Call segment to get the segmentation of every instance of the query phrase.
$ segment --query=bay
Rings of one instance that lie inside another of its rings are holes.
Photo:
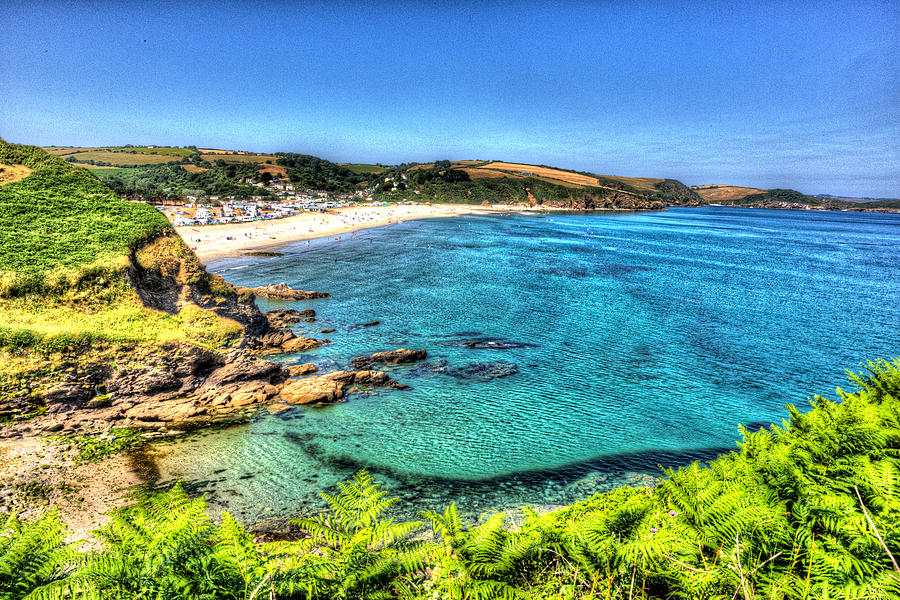
[[[212,506],[227,509],[247,520],[321,509],[319,493],[366,467],[401,500],[401,510],[437,508],[455,500],[467,514],[526,505],[549,506],[569,503],[620,484],[645,485],[661,474],[660,466],[677,466],[735,448],[740,423],[752,428],[782,421],[789,403],[806,408],[813,393],[829,396],[866,360],[900,356],[900,215],[707,207],[672,209],[660,212],[473,216],[413,221],[285,247],[281,257],[224,259],[209,268],[239,286],[285,282],[294,288],[331,292],[332,298],[298,303],[259,300],[262,309],[314,307],[318,320],[296,328],[334,342],[315,351],[279,359],[316,363],[322,372],[346,368],[353,357],[401,347],[428,350],[426,362],[385,368],[411,390],[361,390],[334,407],[296,407],[280,415],[260,415],[247,425],[212,431],[153,446],[161,485],[181,478],[195,490],[208,492]]]

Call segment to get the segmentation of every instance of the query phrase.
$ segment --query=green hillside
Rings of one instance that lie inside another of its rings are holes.
[[[545,166],[491,161],[437,161],[425,164],[414,163],[389,166],[357,164],[338,164],[310,155],[280,152],[273,155],[196,154],[180,156],[176,163],[138,165],[129,163],[127,168],[95,168],[93,173],[118,194],[146,199],[177,195],[186,190],[202,190],[211,195],[244,197],[268,195],[270,191],[244,183],[247,178],[259,178],[264,170],[285,177],[301,189],[322,190],[336,194],[371,188],[376,201],[410,201],[479,204],[506,204],[511,203],[587,209],[602,208],[649,209],[672,205],[699,205],[704,199],[677,180],[606,176]],[[66,160],[75,160],[99,149],[87,149],[66,156]],[[120,148],[112,152],[105,150],[107,156],[145,156],[139,153],[122,153]],[[67,151],[54,148],[55,153]]]
[[[882,200],[867,202],[858,203],[856,206],[863,208],[883,208],[900,209],[900,199],[895,199],[893,200]]]
[[[36,147],[11,144],[0,139],[0,165],[23,165],[32,171],[25,177],[0,186],[0,352],[12,353],[3,357],[0,375],[34,367],[22,353],[77,352],[91,348],[95,350],[120,344],[185,340],[215,347],[239,332],[240,327],[196,306],[186,306],[175,315],[146,308],[128,274],[133,268],[157,269],[164,265],[213,293],[227,294],[227,287],[205,272],[193,253],[184,245],[164,216],[152,206],[122,199],[90,173]],[[0,392],[6,385],[0,376]]]
[[[165,217],[151,206],[125,201],[114,194],[87,170],[72,166],[34,146],[18,146],[0,140],[0,163],[25,165],[34,171],[26,178],[0,186],[0,218],[4,226],[0,229],[0,295],[8,296],[38,290],[43,286],[53,286],[63,281],[74,283],[87,275],[124,269],[130,248],[171,227]]]
[[[785,202],[788,203],[801,204],[811,206],[823,206],[823,200],[812,196],[808,196],[792,189],[771,189],[761,193],[751,194],[732,202],[736,205],[746,205]]]
[[[376,197],[381,199],[476,204],[523,204],[576,209],[659,209],[671,204],[699,205],[703,200],[694,192],[677,180],[602,176],[552,167],[515,163],[442,160],[422,165],[401,165],[384,174],[375,188]]]

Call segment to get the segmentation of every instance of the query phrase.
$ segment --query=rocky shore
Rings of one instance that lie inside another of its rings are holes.
[[[0,510],[29,512],[49,503],[64,507],[75,532],[84,531],[92,522],[80,528],[79,519],[100,515],[117,503],[126,487],[152,480],[152,460],[142,460],[142,446],[155,437],[176,436],[195,429],[244,421],[259,411],[281,412],[293,405],[322,405],[345,401],[349,393],[367,394],[372,387],[409,388],[369,365],[320,375],[313,363],[285,364],[264,357],[312,350],[330,341],[306,337],[292,328],[315,322],[316,312],[311,308],[286,308],[264,313],[256,306],[255,296],[301,301],[330,297],[328,293],[295,290],[283,283],[250,289],[232,287],[219,277],[208,273],[176,236],[164,235],[133,250],[126,280],[146,308],[177,316],[186,308],[238,324],[239,335],[216,347],[183,341],[130,344],[98,343],[89,348],[72,348],[55,357],[34,356],[34,368],[21,372],[2,389],[0,437]],[[374,363],[420,360],[426,352],[401,349],[364,358]],[[103,471],[111,461],[119,466],[111,471]],[[96,465],[94,460],[113,457]]]

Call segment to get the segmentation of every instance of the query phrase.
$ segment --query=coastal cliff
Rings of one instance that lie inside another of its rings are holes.
[[[0,437],[101,432],[114,427],[164,428],[177,423],[228,419],[273,400],[291,374],[286,367],[255,355],[318,347],[319,341],[296,336],[284,320],[272,322],[257,308],[252,291],[239,293],[220,277],[209,273],[154,207],[119,199],[87,172],[33,147],[0,142],[0,163],[28,168],[28,176],[0,186],[0,211],[6,220],[1,239],[3,250],[0,274],[0,353],[4,361],[0,374]]]

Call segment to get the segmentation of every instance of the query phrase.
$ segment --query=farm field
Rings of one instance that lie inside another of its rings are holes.
[[[337,164],[359,174],[381,173],[387,170],[386,167],[370,164],[339,163]]]
[[[198,152],[202,154],[235,154],[239,155],[244,154],[249,154],[248,152],[242,151],[223,150],[219,149],[202,148],[198,148]]]
[[[753,194],[765,193],[767,190],[749,187],[726,185],[709,185],[707,186],[695,186],[691,188],[706,201],[714,203],[720,201],[731,201],[740,199]]]
[[[149,147],[134,147],[130,148],[108,148],[111,150],[116,152],[146,154],[155,154],[159,155],[180,157],[191,156],[198,153],[193,150],[187,148],[165,147],[157,147],[153,148]]]
[[[169,156],[157,154],[134,154],[117,151],[103,150],[91,150],[65,154],[57,154],[64,158],[73,157],[77,163],[85,163],[90,160],[105,162],[113,166],[120,165],[145,165],[162,164],[179,160],[179,156]]]
[[[521,175],[516,173],[486,169],[466,167],[461,169],[469,175],[471,179],[484,179],[507,178],[525,178]]]
[[[229,154],[214,153],[208,154],[205,153],[200,156],[205,160],[213,162],[217,160],[222,160],[227,163],[265,163],[266,159],[274,163],[278,157],[274,155],[262,154],[247,154],[247,153],[235,155]]]
[[[103,147],[65,147],[54,146],[50,147],[44,147],[43,149],[50,153],[59,156],[63,156],[86,151],[106,149]]]
[[[510,171],[516,174],[528,173],[532,175],[584,186],[598,186],[598,178],[590,176],[552,168],[517,163],[497,162],[492,162],[477,168],[481,169],[505,172]]]
[[[658,178],[626,177],[624,176],[600,175],[601,179],[615,180],[642,190],[653,191],[657,190],[655,184],[665,181],[664,179]]]

